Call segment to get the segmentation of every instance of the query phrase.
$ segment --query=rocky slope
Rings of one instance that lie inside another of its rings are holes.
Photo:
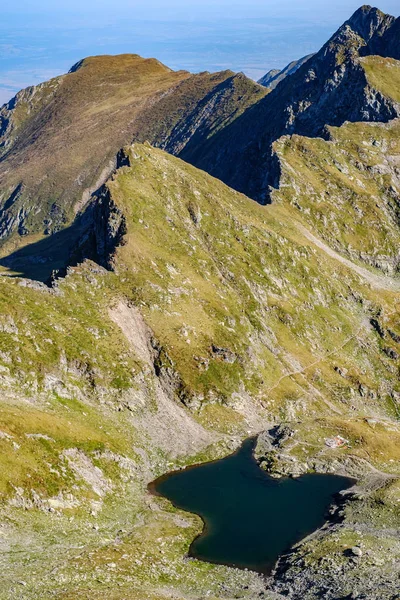
[[[281,70],[272,69],[261,78],[258,83],[271,90],[275,88],[280,82],[288,76],[293,74],[306,62],[315,54],[310,54],[290,63],[285,67]]]
[[[375,267],[388,274],[399,275],[399,245],[400,133],[400,120],[395,120],[389,123],[347,124],[340,128],[328,128],[329,141],[294,136],[281,138],[274,146],[283,168],[279,193],[272,194],[273,201],[280,202],[282,197],[294,206],[307,224],[307,228],[326,241],[330,247],[350,259]],[[391,81],[395,83],[389,61],[380,66],[384,74],[385,65],[391,73]],[[400,91],[400,78],[396,88]]]

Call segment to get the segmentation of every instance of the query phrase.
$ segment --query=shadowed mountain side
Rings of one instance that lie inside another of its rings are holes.
[[[49,283],[54,272],[64,270],[69,261],[73,249],[85,230],[84,229],[78,218],[72,225],[61,231],[25,246],[5,257],[0,258],[0,265],[8,270],[4,275],[12,275],[27,278],[45,283]]]
[[[210,82],[215,78],[216,84],[208,93],[201,79],[197,81],[191,80],[185,81],[177,87],[173,95],[166,95],[154,109],[159,113],[170,116],[163,120],[156,118],[157,113],[150,114],[151,119],[147,127],[142,124],[142,129],[136,136],[139,141],[150,141],[153,146],[161,148],[175,155],[185,154],[190,157],[197,149],[201,153],[205,143],[239,117],[268,94],[268,90],[250,80],[241,73],[237,74],[227,71],[225,79],[219,83],[220,77],[210,76]],[[181,110],[184,104],[185,110]]]
[[[182,159],[207,172],[238,191],[247,195],[263,204],[267,202],[268,195],[264,181],[266,164],[268,164],[269,182],[276,188],[279,182],[279,170],[270,148],[265,156],[263,144],[263,130],[267,131],[273,122],[274,114],[266,113],[267,101],[268,96],[251,107],[236,120],[218,132],[210,139],[205,139],[202,145],[189,143],[177,156]],[[273,135],[268,135],[271,142],[275,139]],[[272,161],[276,168],[272,170]],[[279,137],[277,130],[275,135]]]
[[[12,272],[10,274],[36,280],[50,285],[55,278],[65,275],[67,267],[74,266],[89,258],[105,268],[110,268],[116,247],[122,243],[122,239],[126,231],[125,220],[123,215],[110,198],[107,186],[103,186],[83,213],[79,214],[70,226],[49,236],[28,244],[23,247],[0,259],[0,265]]]

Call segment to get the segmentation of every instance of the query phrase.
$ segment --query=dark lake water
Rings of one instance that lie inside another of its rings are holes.
[[[354,481],[342,476],[310,474],[297,478],[273,479],[260,469],[253,456],[254,440],[248,439],[236,453],[224,459],[169,473],[158,479],[149,486],[150,491],[168,499],[177,507],[201,516],[204,522],[203,532],[193,542],[190,548],[190,555],[204,561],[244,568],[264,573],[270,572],[279,556],[304,537],[324,524],[328,507],[336,493],[353,485]]]

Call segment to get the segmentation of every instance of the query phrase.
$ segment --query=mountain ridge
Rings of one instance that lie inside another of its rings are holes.
[[[286,77],[291,75],[297,71],[305,62],[314,56],[314,54],[309,54],[297,60],[291,62],[287,65],[281,70],[272,69],[268,73],[258,80],[258,83],[272,90]]]
[[[260,102],[252,107],[239,119],[223,131],[215,143],[206,144],[204,148],[197,148],[195,158],[184,152],[180,156],[224,181],[229,185],[262,202],[269,202],[270,186],[276,187],[279,176],[271,153],[272,143],[282,135],[296,133],[309,136],[323,136],[326,125],[339,125],[346,121],[371,120],[387,121],[400,115],[400,108],[398,102],[386,98],[377,90],[368,85],[362,64],[359,49],[364,50],[378,38],[382,55],[389,54],[395,58],[400,59],[400,45],[390,45],[391,34],[395,37],[400,21],[369,7],[365,7],[354,14],[315,55]],[[357,34],[367,28],[368,42]],[[384,36],[377,35],[384,29]],[[357,31],[351,29],[352,22]],[[366,27],[368,22],[372,29]]]

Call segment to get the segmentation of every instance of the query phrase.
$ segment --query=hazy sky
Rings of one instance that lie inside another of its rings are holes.
[[[281,68],[294,59],[318,50],[330,36],[360,5],[360,1],[344,0],[116,0],[23,0],[18,0],[1,7],[0,36],[0,105],[22,88],[67,71],[72,64],[87,55],[129,52],[156,57],[173,68],[193,71],[231,69],[241,71],[256,79],[272,68]],[[380,9],[399,16],[399,0],[382,0],[379,4]]]

